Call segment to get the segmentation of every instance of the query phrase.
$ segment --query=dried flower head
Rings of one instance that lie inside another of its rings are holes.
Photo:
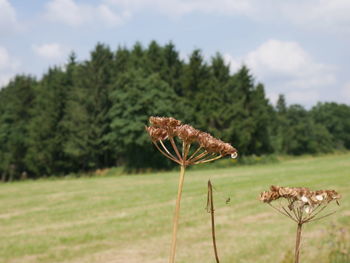
[[[171,117],[150,117],[149,121],[151,126],[145,127],[153,142],[161,153],[173,161],[186,166],[194,164],[203,163],[215,160],[230,154],[233,159],[237,156],[237,150],[229,144],[215,138],[209,134],[196,129],[189,125],[180,123],[182,122]],[[182,143],[182,153],[180,154],[174,137],[177,137]],[[191,153],[190,148],[193,143],[199,144],[199,148]],[[170,151],[165,144],[165,140],[169,140],[174,151]]]
[[[198,136],[201,132],[198,130],[189,125],[185,124],[186,125],[181,125],[176,128],[176,135],[183,141],[189,143],[191,143],[197,140]]]
[[[181,121],[175,119],[171,117],[153,117],[153,116],[149,118],[149,121],[151,125],[157,127],[167,128],[169,127],[174,128],[181,125]]]
[[[302,187],[288,187],[272,186],[270,187],[270,191],[265,191],[260,194],[260,200],[271,205],[271,202],[279,199],[283,199],[287,201],[287,206],[285,207],[281,206],[278,210],[295,221],[300,223],[304,223],[319,219],[315,217],[332,201],[336,201],[339,206],[338,200],[341,198],[341,195],[334,190],[321,190],[313,191],[308,188]]]
[[[150,136],[153,142],[154,141],[163,140],[167,139],[168,135],[167,131],[163,128],[153,127],[146,127],[146,129]]]

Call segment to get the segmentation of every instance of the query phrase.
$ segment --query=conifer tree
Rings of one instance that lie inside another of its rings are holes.
[[[25,163],[24,158],[28,149],[28,143],[27,139],[28,135],[28,126],[31,120],[31,110],[33,106],[33,101],[35,97],[34,88],[36,84],[36,81],[33,77],[20,75],[14,78],[1,93],[1,99],[0,132],[0,170],[5,180],[7,174],[7,180],[11,181],[16,178],[19,178],[21,173],[28,171]]]
[[[26,156],[26,164],[31,171],[38,175],[47,175],[63,173],[67,173],[71,167],[69,165],[69,160],[64,152],[63,146],[67,139],[65,130],[63,123],[66,111],[66,105],[69,94],[71,90],[72,84],[69,79],[74,61],[72,56],[65,72],[58,68],[51,68],[38,85],[36,92],[36,97],[32,113],[33,117],[28,127],[29,131],[28,141],[29,149]]]
[[[67,141],[64,145],[64,151],[71,158],[74,163],[78,164],[77,169],[83,169],[83,170],[100,168],[111,165],[110,154],[112,150],[104,138],[109,131],[109,124],[108,113],[111,105],[110,98],[110,92],[112,77],[112,72],[114,59],[113,54],[107,45],[98,44],[91,53],[91,59],[77,66],[74,75],[74,86],[69,96],[66,115],[64,122],[64,127],[68,133]]]
[[[168,84],[160,79],[159,74],[153,74],[149,76],[141,70],[136,70],[125,73],[114,85],[114,91],[112,95],[112,101],[113,105],[109,114],[111,121],[111,128],[108,137],[108,141],[117,151],[118,163],[125,164],[130,167],[137,168],[152,166],[160,167],[165,165],[163,158],[159,158],[159,155],[153,154],[156,152],[149,145],[149,139],[144,129],[144,125],[151,115],[164,116],[179,116],[182,110],[181,103],[178,97]]]

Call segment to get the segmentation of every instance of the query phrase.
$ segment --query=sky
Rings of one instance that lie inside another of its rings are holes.
[[[256,82],[262,82],[272,103],[276,101],[278,94],[285,94],[288,104],[297,103],[309,108],[319,101],[331,101],[350,104],[350,0],[183,0],[37,0],[33,1],[9,0],[0,0],[0,86],[4,86],[17,74],[30,74],[40,78],[50,66],[64,65],[71,50],[77,54],[78,60],[82,61],[89,58],[89,53],[98,42],[107,44],[114,50],[119,46],[126,46],[130,48],[138,41],[146,47],[153,39],[162,44],[173,42],[185,61],[193,50],[199,48],[207,61],[218,52],[222,54],[233,72],[244,64],[250,68]]]

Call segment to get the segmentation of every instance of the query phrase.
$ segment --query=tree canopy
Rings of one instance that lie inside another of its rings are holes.
[[[281,94],[275,107],[266,97],[264,84],[256,83],[250,69],[243,65],[237,72],[233,73],[221,54],[217,53],[207,61],[199,49],[193,50],[187,62],[182,59],[172,42],[161,46],[154,40],[146,48],[140,42],[129,48],[120,46],[114,51],[106,45],[98,43],[85,61],[77,61],[75,53],[71,53],[65,66],[51,68],[38,80],[30,76],[18,75],[0,90],[0,175],[3,181],[28,177],[35,178],[47,175],[63,175],[73,172],[86,171],[121,165],[130,168],[166,168],[172,166],[155,151],[144,129],[150,115],[172,116],[210,133],[223,140],[232,143],[239,151],[240,155],[279,153],[297,155],[307,153],[329,152],[338,149],[350,149],[350,105],[331,103],[319,103],[308,111],[300,105],[287,105],[285,97]]]

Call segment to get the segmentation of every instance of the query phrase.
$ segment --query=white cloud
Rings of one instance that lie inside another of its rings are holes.
[[[117,26],[122,24],[130,15],[128,11],[124,11],[118,14],[111,9],[108,5],[102,4],[96,6],[88,4],[79,4],[72,0],[52,0],[46,4],[46,12],[44,16],[46,19],[52,22],[59,22],[70,26],[77,27],[87,24],[93,25],[94,24],[99,24],[101,23],[108,26]]]
[[[47,44],[37,45],[33,45],[32,47],[35,53],[40,56],[47,59],[57,59],[62,58],[65,54],[65,48],[63,48],[60,44],[56,43],[45,43]]]
[[[228,54],[224,55],[225,60],[231,64],[231,71],[237,71],[242,64],[247,65],[252,71],[257,80],[266,84],[267,94],[272,100],[276,100],[277,94],[280,93],[286,94],[288,99],[292,102],[303,103],[307,103],[316,102],[320,97],[320,89],[330,86],[336,82],[335,72],[336,70],[334,66],[327,65],[316,61],[296,42],[276,40],[272,39],[263,43],[254,50],[239,58],[235,58]]]
[[[271,39],[262,44],[255,50],[249,53],[244,59],[245,63],[260,77],[274,79],[283,78],[286,86],[293,88],[310,88],[322,86],[326,86],[335,82],[334,68],[331,66],[316,62],[312,58],[297,42],[282,41]]]
[[[215,1],[209,0],[166,0],[168,1],[160,0],[106,0],[106,2],[112,5],[128,10],[132,12],[138,11],[143,9],[147,9],[155,11],[170,16],[174,16],[183,15],[195,12],[212,13],[225,14],[229,15],[234,14],[251,14],[254,10],[252,3],[255,1],[241,0],[219,0]]]
[[[10,79],[14,76],[20,65],[19,61],[15,58],[11,56],[7,49],[1,46],[0,47],[0,88],[4,85],[6,85]]]
[[[17,21],[15,9],[11,6],[10,2],[6,0],[0,0],[0,33],[5,33],[11,32],[15,30],[19,27],[18,21]]]
[[[298,1],[281,1],[281,5],[279,9],[281,10],[281,14],[284,14],[286,18],[297,24],[301,26],[310,28],[315,29],[325,29],[331,31],[338,31],[350,33],[350,0],[314,0],[304,1],[300,0]]]
[[[194,13],[216,14],[229,16],[236,15],[248,16],[251,19],[266,22],[278,23],[285,22],[292,23],[303,28],[325,30],[329,32],[339,31],[350,33],[350,0],[344,0],[272,0],[215,0],[217,1],[209,0],[105,0],[106,4],[128,11],[132,13],[147,9],[153,11],[173,17]]]

